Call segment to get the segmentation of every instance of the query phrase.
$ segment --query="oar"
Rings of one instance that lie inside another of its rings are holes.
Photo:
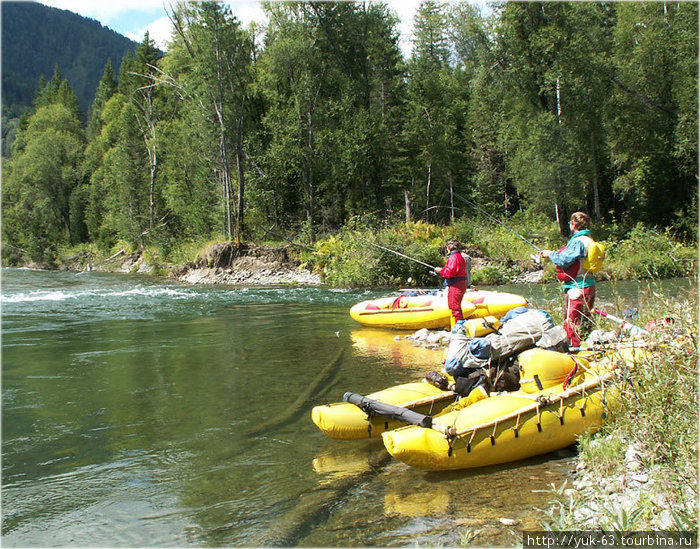
[[[634,325],[628,322],[623,319],[610,314],[598,308],[594,308],[591,312],[598,314],[615,322],[619,324],[622,330],[626,331],[631,335],[639,335],[646,336],[650,335],[649,332],[644,329]]]

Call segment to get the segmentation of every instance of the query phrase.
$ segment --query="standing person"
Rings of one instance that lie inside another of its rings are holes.
[[[452,239],[446,242],[447,260],[444,268],[435,267],[435,272],[444,278],[444,284],[448,289],[448,306],[452,312],[453,324],[458,321],[464,320],[461,303],[467,287],[468,272],[465,260],[461,253],[462,246],[459,241]]]
[[[591,273],[583,268],[583,263],[588,254],[588,249],[593,241],[590,235],[590,217],[585,212],[576,212],[571,216],[569,227],[572,235],[566,246],[557,251],[544,250],[539,254],[544,258],[548,258],[557,266],[557,278],[563,282],[563,289],[565,293],[565,316],[564,327],[571,347],[579,347],[581,342],[581,325],[584,320],[590,320],[589,314],[592,309],[595,298],[595,279]]]

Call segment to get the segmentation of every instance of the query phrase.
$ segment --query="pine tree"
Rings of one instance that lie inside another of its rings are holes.
[[[86,135],[88,142],[94,140],[101,130],[102,123],[101,118],[101,113],[105,104],[117,90],[117,83],[110,58],[106,63],[102,77],[98,85],[92,105],[89,114]]]

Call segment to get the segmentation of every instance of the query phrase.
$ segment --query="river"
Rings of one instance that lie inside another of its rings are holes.
[[[313,405],[340,400],[345,391],[367,393],[421,376],[426,370],[439,368],[442,352],[413,348],[408,341],[396,341],[393,333],[361,329],[347,314],[350,305],[388,292],[284,287],[249,288],[185,285],[148,276],[2,269],[2,545],[7,546],[316,546],[320,547],[454,545],[474,535],[477,546],[520,544],[522,529],[538,528],[539,508],[547,508],[548,488],[564,484],[572,464],[569,451],[504,466],[457,472],[426,473],[382,457],[381,441],[338,442],[326,439],[311,422],[309,412]],[[560,307],[560,294],[555,286],[514,286],[498,289],[526,295],[536,307]],[[330,363],[336,366],[324,383],[297,412],[289,408]],[[646,289],[632,282],[613,288],[631,307]],[[613,299],[609,284],[599,285],[599,302]],[[273,420],[272,426],[251,437],[250,433]]]

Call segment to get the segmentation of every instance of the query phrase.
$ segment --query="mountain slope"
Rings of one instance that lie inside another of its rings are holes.
[[[50,7],[33,2],[4,2],[0,5],[2,21],[2,90],[3,112],[10,116],[16,116],[31,105],[42,73],[49,81],[57,64],[62,76],[67,79],[77,96],[82,110],[86,112],[91,102],[107,61],[111,59],[116,74],[123,57],[127,50],[135,51],[137,43],[103,26],[97,21],[83,17],[69,11]]]

